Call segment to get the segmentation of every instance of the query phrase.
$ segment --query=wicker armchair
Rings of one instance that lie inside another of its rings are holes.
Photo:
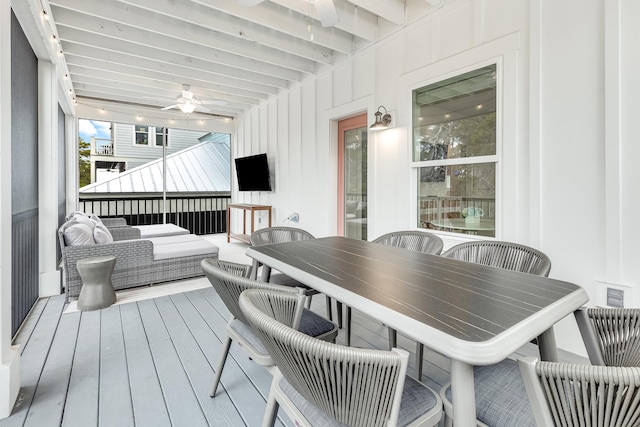
[[[640,368],[630,367],[607,367],[546,362],[539,362],[534,358],[526,358],[518,362],[537,424],[541,426],[611,426],[628,427],[640,425]]]
[[[574,313],[592,365],[617,366],[640,366],[640,308],[582,308]]]
[[[443,246],[443,241],[436,235],[431,233],[415,230],[409,231],[399,231],[386,234],[377,238],[372,242],[390,246],[392,246],[414,251],[437,255],[441,253]],[[416,343],[416,378],[421,381],[422,375],[422,363],[424,348],[422,343]],[[351,306],[346,308],[346,324],[345,339],[346,345],[350,345]],[[389,343],[389,349],[397,347],[397,331],[388,327]],[[338,313],[342,312],[341,303],[337,302]]]
[[[270,227],[253,232],[250,236],[250,242],[252,246],[271,244],[313,239],[315,237],[304,230],[292,227]],[[261,280],[265,282],[269,282],[283,286],[298,287],[305,289],[305,293],[308,297],[306,305],[309,309],[312,296],[320,292],[283,274],[271,275],[271,268],[267,266],[262,266],[262,271]],[[254,260],[253,263],[253,278],[255,278],[260,264]],[[328,319],[332,318],[330,310],[328,308]]]
[[[517,361],[507,359],[497,364],[474,367],[477,425],[494,427],[577,426],[640,426],[640,368],[624,367],[608,367],[540,361],[536,358],[527,357]],[[448,383],[440,391],[446,414],[445,427],[452,427],[451,387]]]
[[[203,271],[231,314],[226,330],[226,337],[222,353],[216,368],[211,394],[211,398],[215,396],[221,376],[232,341],[236,340],[253,361],[268,368],[272,367],[274,363],[269,353],[249,326],[238,304],[239,295],[246,289],[261,289],[290,294],[300,303],[296,304],[290,300],[288,305],[280,305],[278,317],[279,321],[321,340],[334,341],[338,333],[337,325],[308,310],[303,308],[304,293],[302,289],[264,283],[249,278],[251,271],[251,266],[210,259],[204,259],[201,264]]]
[[[350,348],[323,342],[303,334],[275,320],[272,309],[296,297],[290,294],[280,294],[258,289],[243,292],[240,298],[240,307],[248,320],[269,350],[278,368],[274,375],[262,426],[273,426],[279,405],[296,425],[316,426],[341,425],[374,427],[379,426],[436,425],[442,417],[442,404],[437,394],[421,383],[405,376],[409,354],[403,350],[386,351]]]
[[[548,277],[551,267],[551,262],[548,256],[540,251],[527,246],[515,243],[496,241],[475,241],[471,242],[467,242],[457,245],[442,253],[442,256],[459,260],[526,273]]]
[[[442,253],[441,256],[454,259],[515,271],[543,276],[548,276],[551,268],[551,262],[548,256],[542,252],[533,248],[523,245],[515,243],[499,241],[473,241],[459,244]],[[449,424],[452,411],[447,410],[447,403],[445,400],[445,424]],[[537,338],[540,345],[543,341],[543,337],[542,335]]]

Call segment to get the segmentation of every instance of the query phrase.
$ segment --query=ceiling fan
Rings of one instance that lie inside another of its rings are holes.
[[[317,15],[323,27],[330,27],[336,25],[340,20],[333,0],[306,0],[314,6]],[[265,0],[236,0],[238,5],[248,7],[254,6],[264,1]]]
[[[190,85],[186,84],[183,84],[183,89],[180,96],[177,97],[176,104],[162,108],[162,110],[166,110],[174,108],[178,108],[185,113],[192,113],[193,111],[210,112],[211,110],[205,107],[206,104],[213,105],[226,105],[226,101],[203,101],[198,99],[193,96],[193,92],[190,91]]]

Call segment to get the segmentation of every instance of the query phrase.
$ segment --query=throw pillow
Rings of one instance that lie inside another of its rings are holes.
[[[104,223],[101,220],[98,215],[94,214],[93,214],[89,217],[90,219],[95,224],[101,223],[100,224]]]
[[[95,245],[95,242],[91,228],[87,225],[78,221],[72,220],[72,223],[65,227],[63,234],[65,243],[67,246],[86,245]]]
[[[100,222],[95,227],[93,232],[93,236],[96,244],[100,244],[111,243],[114,241],[112,236],[110,232],[106,226]]]

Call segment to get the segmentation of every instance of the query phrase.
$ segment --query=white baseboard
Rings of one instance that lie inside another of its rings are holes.
[[[2,361],[0,365],[0,420],[10,416],[13,408],[17,399],[21,384],[20,371],[20,354],[18,344],[10,347],[7,355],[7,359]]]

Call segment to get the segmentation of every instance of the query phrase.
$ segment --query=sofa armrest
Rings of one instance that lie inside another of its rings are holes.
[[[65,246],[63,249],[63,254],[64,268],[70,272],[77,271],[76,266],[77,261],[84,258],[111,255],[116,257],[116,265],[114,269],[134,267],[153,263],[153,245],[151,241],[145,240],[126,240],[110,243],[93,245]]]
[[[100,218],[100,219],[105,226],[109,228],[120,227],[129,227],[125,218]]]
[[[107,227],[112,236],[115,242],[116,241],[128,240],[141,239],[141,233],[140,229],[129,226],[124,227],[114,227],[116,228]]]

